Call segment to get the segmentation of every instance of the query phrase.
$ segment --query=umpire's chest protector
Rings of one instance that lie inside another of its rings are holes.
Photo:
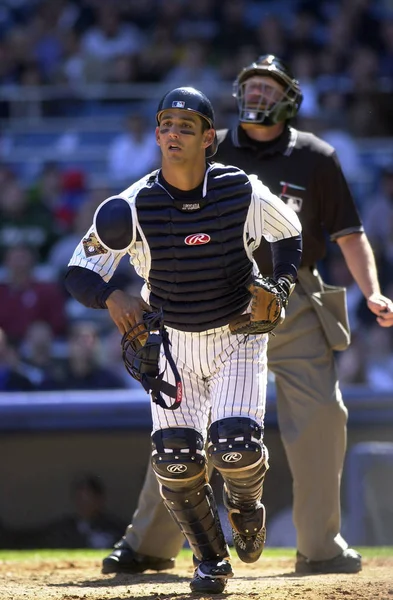
[[[150,293],[149,303],[156,309],[162,307],[166,324],[179,330],[197,332],[225,325],[234,316],[244,311],[251,298],[246,286],[251,282],[252,266],[245,249],[244,230],[252,195],[252,187],[246,174],[235,167],[212,165],[208,170],[205,181],[205,195],[198,200],[177,200],[156,180],[139,192],[136,199],[136,207],[139,225],[146,251],[150,253],[150,270],[148,278]]]

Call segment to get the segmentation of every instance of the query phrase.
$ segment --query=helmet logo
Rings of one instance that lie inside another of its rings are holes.
[[[181,109],[185,107],[185,101],[176,100],[178,101],[172,101],[172,108],[177,108]]]
[[[183,464],[171,464],[167,466],[167,471],[168,471],[173,474],[180,473],[185,473],[183,472],[187,471],[187,466]]]
[[[224,462],[231,463],[235,463],[242,459],[242,454],[237,452],[229,452],[224,454],[223,454],[222,458]]]
[[[184,241],[186,245],[191,245],[189,246],[198,245],[202,245],[208,243],[211,239],[209,235],[204,233],[199,233],[197,234],[192,234],[186,237]]]

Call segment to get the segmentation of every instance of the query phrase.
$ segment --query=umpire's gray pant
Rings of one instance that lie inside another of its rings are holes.
[[[268,348],[268,364],[276,379],[278,422],[293,479],[293,518],[297,533],[297,549],[311,560],[322,560],[332,558],[348,546],[340,534],[340,484],[346,445],[346,433],[347,411],[343,403],[337,380],[333,354],[328,345],[318,318],[299,283],[290,299],[285,321],[270,338]],[[126,540],[133,549],[143,554],[168,558],[176,556],[183,545],[185,539],[163,504],[154,473],[149,468],[132,522],[126,530]]]

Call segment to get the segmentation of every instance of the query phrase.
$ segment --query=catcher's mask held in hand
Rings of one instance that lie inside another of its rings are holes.
[[[128,330],[121,339],[123,361],[129,374],[142,384],[147,393],[151,393],[152,400],[163,408],[173,410],[179,407],[182,397],[182,386],[178,370],[170,352],[170,343],[168,335],[163,323],[163,312],[145,312],[143,320]],[[172,370],[175,378],[175,386],[163,380],[165,370],[160,374],[159,365],[161,345],[162,345],[166,359]],[[162,397],[162,393],[175,399],[172,405],[168,405]]]

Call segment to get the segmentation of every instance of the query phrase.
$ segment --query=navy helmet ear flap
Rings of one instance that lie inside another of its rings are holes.
[[[127,249],[135,238],[135,225],[132,214],[132,209],[130,203],[124,198],[117,196],[113,196],[104,201],[96,210],[93,221],[93,226],[99,241],[105,248],[111,251],[123,251]]]

